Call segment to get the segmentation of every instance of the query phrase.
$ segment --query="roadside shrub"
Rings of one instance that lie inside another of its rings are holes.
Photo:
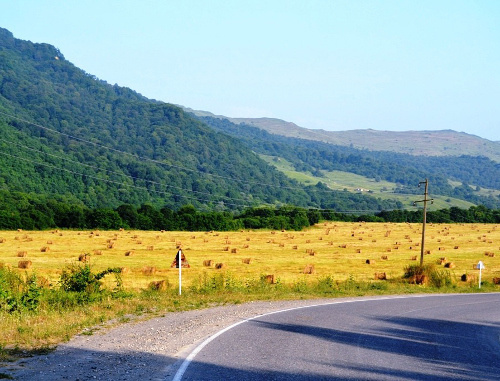
[[[198,277],[196,281],[192,283],[190,289],[192,292],[204,294],[223,291],[233,291],[244,290],[245,287],[243,282],[234,277],[230,272],[222,272],[209,277],[205,271],[202,276]]]
[[[332,276],[328,275],[320,278],[315,286],[315,290],[318,292],[322,293],[327,294],[335,293],[339,291],[338,282],[335,282]]]
[[[16,311],[28,311],[33,312],[38,309],[40,302],[42,290],[38,284],[36,274],[26,275],[26,279],[8,269],[1,268],[0,271],[0,311],[5,311],[9,313],[12,313]]]
[[[73,265],[63,270],[60,280],[61,289],[68,292],[75,292],[91,294],[101,292],[102,283],[101,280],[104,276],[111,273],[115,274],[116,284],[116,289],[121,289],[122,284],[120,274],[122,269],[118,268],[109,268],[101,272],[94,274],[91,270],[89,263],[81,266]]]
[[[442,271],[437,270],[435,265],[432,263],[421,265],[418,264],[405,266],[403,278],[408,280],[411,283],[424,284],[428,283],[429,285],[434,287],[439,288],[452,285],[453,282],[449,271],[444,270]]]

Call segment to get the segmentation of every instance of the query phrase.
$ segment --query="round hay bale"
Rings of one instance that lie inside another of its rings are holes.
[[[27,269],[31,268],[32,264],[33,263],[29,260],[25,260],[23,261],[19,261],[18,264],[18,268],[23,269]]]
[[[168,288],[168,282],[165,280],[162,280],[158,281],[153,281],[150,283],[149,284],[149,289],[157,291],[166,291]]]
[[[226,265],[223,263],[216,263],[215,265],[215,269],[222,269],[226,268]]]
[[[89,254],[85,254],[87,253],[84,254],[80,254],[78,258],[79,261],[82,262],[86,262],[90,260],[90,258]]]
[[[315,268],[313,264],[307,264],[304,269],[303,272],[305,274],[314,274],[315,272]]]
[[[156,267],[152,266],[146,266],[142,268],[142,271],[143,275],[147,275],[148,276],[153,275],[155,274],[157,270]]]
[[[275,284],[275,276],[274,274],[270,274],[268,275],[264,275],[262,279],[267,283],[270,284]]]

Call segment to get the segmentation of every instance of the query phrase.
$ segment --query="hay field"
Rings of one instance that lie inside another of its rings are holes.
[[[120,267],[124,269],[122,276],[125,288],[132,289],[145,288],[151,281],[166,279],[175,287],[178,283],[178,269],[170,267],[177,251],[176,247],[181,246],[191,267],[183,270],[183,285],[188,286],[204,274],[212,275],[221,271],[228,271],[236,277],[242,279],[255,279],[262,275],[272,274],[282,282],[288,283],[303,279],[314,279],[328,275],[340,281],[353,277],[360,281],[374,280],[374,273],[386,273],[388,279],[401,278],[405,265],[419,263],[420,258],[421,224],[391,223],[357,223],[329,222],[322,223],[303,231],[174,232],[126,231],[0,231],[0,262],[17,271],[34,271],[56,285],[63,268],[79,262],[79,256],[87,253],[94,272],[110,267]],[[429,252],[424,258],[425,263],[436,263],[439,268],[451,263],[449,270],[459,281],[462,274],[479,274],[475,267],[480,260],[484,262],[483,280],[491,281],[493,277],[500,277],[500,226],[491,224],[427,224],[425,250]],[[29,269],[18,269],[19,261],[32,261]],[[303,274],[307,265],[314,265],[314,274]],[[217,263],[225,264],[223,269],[215,269]],[[211,265],[205,266],[204,261],[210,261]]]

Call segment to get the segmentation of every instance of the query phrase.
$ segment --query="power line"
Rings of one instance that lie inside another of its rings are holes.
[[[194,200],[210,202],[217,202],[217,200],[213,200],[194,197],[178,194],[171,192],[161,191],[138,186],[136,185],[127,184],[117,181],[108,179],[104,179],[99,177],[78,172],[63,168],[60,168],[51,164],[43,163],[21,157],[3,152],[0,152],[0,155],[2,155],[17,159],[35,164],[44,166],[58,170],[90,178],[97,180],[124,186],[161,194],[167,195],[171,195]],[[249,205],[242,205],[224,202],[225,205],[229,205],[239,207],[252,207]]]
[[[127,155],[136,159],[149,161],[159,165],[163,165],[189,172],[195,172],[204,175],[227,180],[241,182],[239,183],[250,185],[258,185],[278,188],[283,189],[297,190],[304,191],[304,189],[300,187],[294,187],[278,185],[253,181],[242,180],[237,178],[219,175],[205,172],[198,170],[164,162],[154,159],[127,152],[85,139],[59,131],[53,129],[1,111],[0,114],[34,126],[44,130],[49,131],[86,144],[90,144],[100,148]],[[334,193],[336,191],[330,190],[319,190],[315,189],[315,191],[330,193]]]
[[[139,180],[155,185],[178,189],[188,192],[211,196],[211,193],[192,190],[190,190],[172,185],[165,184],[155,181],[151,180],[147,180],[139,177],[128,175],[118,172],[105,169],[99,167],[62,157],[52,154],[30,147],[15,142],[11,142],[4,139],[0,138],[0,140],[8,144],[12,144],[17,145],[31,151],[35,152],[55,158],[84,166],[90,168],[94,169],[97,171],[102,171],[131,179],[135,181]],[[223,199],[247,202],[247,200],[226,196],[216,196]],[[35,162],[38,164],[43,165],[43,163]],[[53,168],[58,168],[60,167],[53,166]]]
[[[62,132],[53,129],[4,112],[0,110],[0,114],[23,122],[53,133],[58,134],[83,143],[88,144],[132,157],[136,159],[149,161],[159,165],[163,165],[191,172],[195,172],[205,175],[229,180],[251,185],[259,185],[304,191],[304,188],[282,186],[257,182],[245,181],[236,178],[218,175],[205,172],[198,170],[167,163],[161,161],[131,153],[114,148]],[[90,165],[73,160],[61,157],[17,143],[10,142],[0,138],[0,140],[10,144],[15,144],[29,150],[39,152],[45,155],[70,162],[79,164],[83,166],[129,178],[136,181],[139,180],[155,185],[174,188],[192,193],[198,193],[203,195],[212,196],[210,193],[186,189],[136,177]],[[53,166],[47,165],[53,168],[62,170],[83,176],[100,180],[137,188],[158,193],[169,194],[186,198],[196,199],[198,198],[180,195],[170,192],[162,192],[114,181],[100,178]],[[351,211],[333,211],[337,213],[369,213],[378,212],[378,210],[370,210],[364,211],[355,210]],[[225,196],[213,196],[222,199],[247,202],[247,200]],[[310,188],[315,192],[334,193],[338,191],[332,190],[318,189]],[[250,206],[248,205],[240,205],[227,203],[228,205],[243,206]],[[31,161],[31,162],[41,165],[46,165],[42,163]],[[385,192],[391,194],[401,194],[390,192]],[[263,203],[263,205],[271,205],[269,204]],[[327,211],[329,209],[320,209]],[[30,161],[25,159],[20,160]]]

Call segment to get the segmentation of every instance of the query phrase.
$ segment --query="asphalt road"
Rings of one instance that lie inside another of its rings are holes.
[[[407,380],[500,380],[500,294],[481,294],[439,295],[359,299],[274,313],[243,321],[211,337],[201,344],[188,356],[175,375],[174,380]]]

